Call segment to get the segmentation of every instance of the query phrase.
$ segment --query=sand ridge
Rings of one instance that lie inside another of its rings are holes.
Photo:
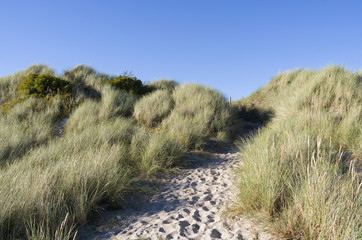
[[[211,157],[204,158],[193,155],[194,164],[190,169],[186,169],[184,173],[171,179],[169,183],[165,185],[161,191],[146,202],[132,202],[126,209],[106,212],[96,224],[83,227],[78,233],[78,239],[180,239],[273,239],[273,238],[245,219],[231,222],[222,215],[227,203],[232,199],[235,192],[234,181],[232,172],[232,168],[238,164],[240,159],[238,153],[227,153],[223,154],[215,154]]]

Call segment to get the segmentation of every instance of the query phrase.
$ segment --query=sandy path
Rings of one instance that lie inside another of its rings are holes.
[[[69,118],[65,118],[59,121],[55,124],[55,130],[54,128],[55,134],[56,137],[61,137],[64,131],[65,125]]]
[[[102,219],[98,219],[93,225],[88,225],[82,228],[78,233],[77,239],[229,239],[271,239],[271,237],[263,232],[246,220],[239,220],[233,223],[226,224],[226,219],[221,216],[228,200],[232,199],[234,190],[231,170],[238,162],[238,153],[227,153],[225,154],[216,154],[212,157],[204,158],[193,156],[194,162],[191,168],[184,170],[184,174],[171,179],[168,185],[167,183],[160,192],[147,201],[143,202],[130,202],[128,207],[124,210],[110,211],[102,215]]]

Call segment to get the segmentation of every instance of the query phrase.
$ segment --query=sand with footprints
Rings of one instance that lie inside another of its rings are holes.
[[[222,154],[214,154],[204,157],[192,156],[192,166],[184,170],[161,188],[159,192],[143,201],[139,200],[127,200],[125,209],[114,211],[107,211],[101,214],[96,220],[80,229],[77,235],[77,239],[176,239],[275,239],[263,231],[257,226],[246,219],[231,220],[224,214],[228,203],[232,202],[236,190],[234,185],[233,168],[239,164],[240,158],[239,153],[226,153]]]

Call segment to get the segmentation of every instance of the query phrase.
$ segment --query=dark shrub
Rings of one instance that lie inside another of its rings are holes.
[[[109,80],[108,79],[107,83],[116,88],[120,90],[124,90],[130,93],[141,95],[145,94],[151,91],[151,90],[148,86],[144,86],[141,80],[140,80],[135,77],[127,75],[121,75],[117,77]]]
[[[245,121],[247,121],[255,123],[265,124],[269,122],[273,117],[275,112],[271,109],[266,109],[258,107],[252,104],[250,105],[242,105],[237,107],[237,116]]]
[[[55,76],[48,74],[35,74],[31,73],[26,77],[24,77],[22,82],[19,83],[18,87],[18,91],[19,95],[23,96],[27,96],[31,95],[39,97],[53,96],[57,94],[67,94],[71,92],[70,82],[61,79]]]

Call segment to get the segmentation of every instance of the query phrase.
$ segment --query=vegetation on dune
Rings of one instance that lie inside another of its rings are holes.
[[[231,117],[231,109],[222,94],[215,90],[196,84],[185,84],[175,88],[172,94],[175,104],[173,111],[164,120],[160,126],[160,131],[166,131],[183,145],[189,148],[197,148],[203,145],[206,139],[212,138],[216,139],[218,136],[225,135],[229,135],[232,128],[230,123]]]
[[[246,98],[229,105],[217,90],[195,84],[179,84],[170,80],[162,80],[144,85],[137,77],[124,74],[117,77],[99,73],[87,66],[79,65],[57,77],[53,70],[43,65],[34,65],[25,70],[0,79],[0,206],[0,239],[69,239],[74,233],[75,226],[86,222],[90,215],[103,203],[113,208],[117,206],[115,199],[129,192],[139,189],[139,182],[149,180],[173,167],[182,165],[186,151],[198,149],[208,144],[228,142],[236,131],[236,115],[247,121],[265,124],[263,128],[240,143],[243,165],[237,170],[239,174],[239,200],[235,207],[236,212],[245,212],[265,218],[273,223],[274,228],[288,238],[299,239],[359,239],[361,235],[361,180],[354,169],[357,164],[362,165],[362,104],[361,73],[351,73],[340,67],[329,67],[319,71],[297,70],[277,75],[267,85]],[[58,120],[68,118],[62,136],[55,136],[55,130]]]
[[[171,94],[166,90],[158,90],[145,96],[139,100],[135,106],[133,115],[137,121],[144,125],[148,127],[153,127],[160,123],[166,116],[170,114],[174,106],[174,101]]]
[[[238,170],[240,178],[238,210],[269,219],[277,230],[289,238],[296,239],[359,239],[362,233],[361,222],[361,180],[354,169],[355,164],[361,164],[362,154],[362,97],[361,78],[358,73],[351,73],[340,67],[331,66],[319,71],[298,70],[277,75],[267,85],[251,95],[235,104],[245,114],[252,112],[258,113],[256,117],[268,123],[263,129],[240,144],[243,156],[242,160],[243,166]]]
[[[122,90],[138,95],[143,95],[148,93],[152,91],[147,85],[143,85],[142,81],[133,76],[126,73],[124,74],[106,81],[106,83],[111,85],[112,86],[117,89]]]
[[[175,81],[167,79],[163,79],[161,80],[155,81],[148,84],[146,85],[148,86],[152,89],[159,90],[164,90],[173,91],[179,84]]]
[[[45,143],[53,137],[54,121],[59,118],[62,111],[62,103],[60,98],[55,98],[50,105],[43,100],[39,100],[34,97],[30,97],[22,102],[17,104],[5,113],[0,114],[0,168],[10,163],[23,156],[30,149]]]
[[[67,70],[63,73],[63,77],[67,80],[72,82],[73,84],[80,85],[84,85],[95,86],[100,83],[99,80],[102,76],[99,74],[92,68],[88,66],[83,65],[79,65],[71,69]]]
[[[111,207],[115,207],[115,199],[130,191],[134,191],[139,188],[137,182],[153,178],[158,173],[183,163],[183,155],[210,137],[217,137],[218,133],[228,131],[229,108],[221,94],[213,90],[199,85],[179,86],[173,81],[162,81],[145,85],[135,77],[126,75],[114,77],[99,73],[89,67],[81,65],[66,71],[60,76],[56,76],[52,70],[42,65],[36,65],[18,73],[0,79],[1,96],[0,101],[0,178],[0,205],[0,239],[69,239],[74,233],[74,225],[85,223],[90,215],[97,210],[100,204],[107,204]],[[68,117],[62,136],[55,136],[55,129],[58,121]],[[186,103],[191,105],[190,111],[186,113],[181,99],[187,99],[188,90],[197,102],[193,106],[191,99]],[[185,124],[187,117],[190,121],[182,137],[178,137],[178,131],[182,131],[179,124]],[[178,124],[171,121],[179,119],[185,121]],[[195,124],[202,128],[191,127]],[[153,112],[148,109],[153,106]]]
[[[101,89],[102,97],[101,101],[102,105],[101,114],[106,115],[108,115],[108,117],[115,117],[119,115],[125,116],[129,116],[132,115],[133,110],[135,103],[136,105],[137,97],[136,95],[120,90],[114,89],[108,86],[104,86],[102,90]]]
[[[59,94],[63,95],[64,94],[70,93],[71,89],[70,83],[57,77],[53,75],[47,74],[36,74],[30,73],[26,78],[25,76],[18,86],[18,92],[20,96],[36,96],[40,97],[53,96]]]
[[[16,97],[17,92],[18,88],[18,84],[22,81],[23,77],[25,77],[32,73],[35,74],[49,74],[54,75],[54,71],[48,67],[44,65],[34,65],[22,71],[20,71],[12,75],[1,78],[0,85],[0,103],[1,105],[5,102],[11,99]]]
[[[119,122],[109,123],[101,127],[90,127],[90,131],[53,141],[44,146],[33,150],[21,160],[1,170],[1,181],[2,189],[1,196],[2,208],[0,212],[1,235],[5,238],[15,238],[24,237],[25,230],[37,232],[44,231],[54,234],[68,214],[70,215],[70,223],[84,223],[92,210],[95,210],[100,201],[115,196],[129,185],[130,179],[127,168],[125,166],[127,148],[123,143],[123,139],[129,129],[127,122]],[[116,128],[121,130],[117,132],[109,132]]]

